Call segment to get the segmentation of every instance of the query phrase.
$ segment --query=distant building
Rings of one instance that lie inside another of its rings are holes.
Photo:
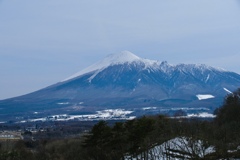
[[[9,140],[18,140],[23,139],[22,134],[21,136],[21,132],[9,131],[2,131],[4,132],[0,132],[0,141]]]

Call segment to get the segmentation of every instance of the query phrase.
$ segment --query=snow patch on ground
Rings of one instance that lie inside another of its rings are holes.
[[[185,116],[181,116],[171,117],[174,118],[178,118],[176,119],[181,118],[214,118],[217,116],[211,113],[205,112],[201,112],[203,113],[194,113],[188,114]]]
[[[150,149],[144,154],[140,154],[136,156],[130,155],[125,156],[124,160],[134,160],[143,159],[143,155],[148,157],[146,159],[163,160],[167,159],[171,160],[190,159],[196,158],[196,156],[199,158],[204,158],[207,154],[214,153],[215,151],[215,147],[213,146],[207,145],[201,140],[196,140],[191,138],[185,137],[177,137],[175,138],[167,141],[159,145],[157,145]]]
[[[145,107],[141,109],[146,110],[152,110],[153,109],[154,110],[158,108],[156,107]]]
[[[187,111],[196,111],[203,110],[208,111],[211,109],[205,108],[159,108],[159,111],[163,112],[164,111],[176,111],[180,110]]]
[[[59,103],[56,104],[60,105],[68,105],[70,103],[68,102],[63,102]]]
[[[208,94],[199,94],[195,96],[200,100],[203,100],[213,98],[215,98],[215,96]]]
[[[195,118],[193,117],[200,118],[215,118],[216,116],[210,113],[204,112],[200,113],[194,114],[189,114],[185,117],[190,118]]]

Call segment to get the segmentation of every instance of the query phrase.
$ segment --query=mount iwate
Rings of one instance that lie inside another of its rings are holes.
[[[89,114],[108,109],[118,109],[131,110],[134,115],[150,114],[155,114],[162,113],[167,114],[173,111],[192,111],[195,113],[205,112],[212,113],[214,109],[221,105],[225,96],[240,87],[240,75],[236,73],[223,70],[200,64],[187,64],[169,65],[166,61],[160,62],[141,58],[127,51],[118,54],[110,55],[101,61],[60,82],[35,92],[25,95],[0,101],[1,115],[1,119],[21,117],[23,119],[29,116],[38,116],[58,114],[78,114],[80,115]]]

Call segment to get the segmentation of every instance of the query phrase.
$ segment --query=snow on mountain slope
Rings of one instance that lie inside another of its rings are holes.
[[[142,63],[140,62],[144,63],[145,67],[151,66],[155,64],[158,64],[158,61],[150,60],[141,58],[132,53],[128,51],[123,51],[118,54],[112,54],[108,56],[102,60],[88,67],[64,80],[61,82],[67,81],[69,80],[91,72],[96,71],[94,75],[91,78],[90,76],[90,81],[100,72],[106,68],[113,65],[117,65],[126,63],[130,63],[135,62]]]
[[[196,95],[199,100],[210,99],[210,98],[214,98],[214,96],[209,94],[203,94],[205,95],[201,94],[197,94],[199,95]]]
[[[232,92],[225,88],[223,88],[227,93],[232,94]]]
[[[0,102],[1,109],[1,113],[5,113],[7,118],[13,111],[24,113],[45,112],[60,114],[66,114],[74,112],[80,113],[85,112],[93,112],[113,108],[125,109],[134,111],[133,114],[139,115],[147,113],[152,114],[162,113],[171,115],[175,114],[176,110],[168,110],[171,108],[194,108],[198,109],[203,107],[209,109],[208,113],[210,113],[222,104],[223,99],[229,91],[233,91],[240,87],[240,75],[236,73],[226,71],[205,65],[191,64],[170,65],[165,61],[156,61],[141,58],[128,51],[125,51],[118,54],[110,55],[104,59],[81,71],[61,82],[52,85],[35,92],[25,95],[5,100]],[[156,107],[161,109],[151,111],[138,108]],[[203,111],[198,110],[193,112],[187,112],[187,114],[196,114]],[[76,112],[76,107],[79,107]],[[16,111],[16,106],[18,107]]]
[[[206,83],[209,81],[210,77],[210,72],[224,72],[224,70],[223,69],[215,68],[202,64],[179,64],[174,66],[169,64],[165,61],[159,62],[161,61],[152,60],[141,58],[132,53],[128,51],[123,51],[117,54],[112,54],[108,56],[102,60],[90,66],[71,76],[60,82],[64,82],[78,77],[88,73],[93,73],[93,75],[89,78],[89,82],[105,69],[111,66],[118,65],[122,65],[126,63],[129,64],[133,64],[143,66],[142,70],[147,70],[149,73],[153,71],[160,71],[162,72],[171,74],[174,70],[178,70],[178,71],[183,73],[184,74],[190,74],[193,76],[201,76],[203,81]]]

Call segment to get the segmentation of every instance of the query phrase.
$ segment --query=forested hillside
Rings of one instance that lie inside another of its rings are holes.
[[[216,111],[216,118],[212,120],[190,119],[171,118],[162,115],[150,116],[146,116],[136,119],[124,122],[118,122],[112,125],[108,125],[106,121],[100,121],[94,126],[90,132],[85,133],[81,136],[72,138],[50,140],[32,141],[22,141],[14,142],[10,145],[5,142],[1,142],[0,160],[4,159],[15,160],[32,160],[36,159],[43,160],[53,159],[70,160],[110,160],[123,159],[127,160],[144,159],[151,159],[155,160],[164,159],[210,159],[233,158],[240,158],[240,110],[240,89],[229,95],[225,98],[223,105]]]

